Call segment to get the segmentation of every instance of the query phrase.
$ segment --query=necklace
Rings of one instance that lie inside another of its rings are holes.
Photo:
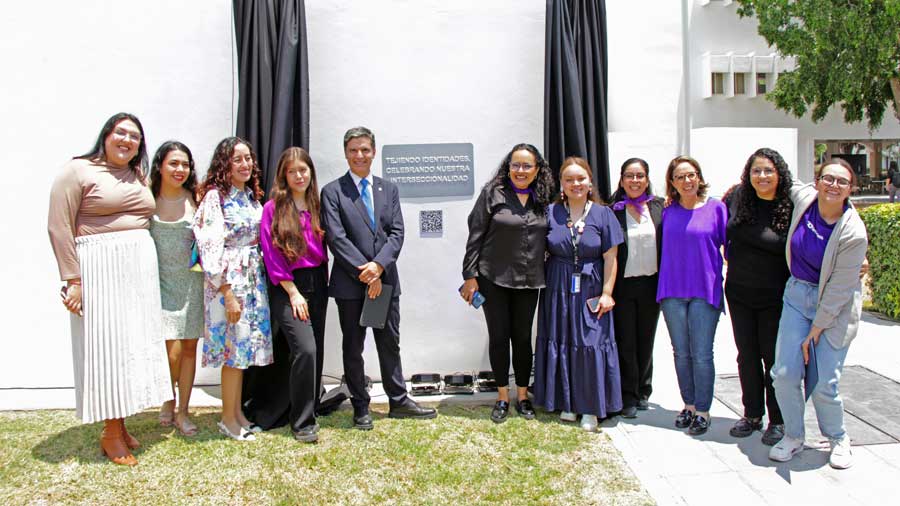
[[[166,197],[160,193],[159,196],[160,199],[166,202],[173,203],[178,203],[184,201],[186,197],[183,193],[180,198],[172,199]]]

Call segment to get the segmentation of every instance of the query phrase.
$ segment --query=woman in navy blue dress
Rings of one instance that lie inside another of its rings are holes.
[[[564,161],[560,174],[562,193],[560,201],[548,208],[549,228],[547,238],[548,258],[545,271],[546,285],[540,301],[538,334],[536,343],[534,392],[535,402],[549,411],[561,410],[563,421],[574,421],[577,413],[582,415],[581,425],[585,430],[594,431],[597,427],[597,419],[622,409],[621,386],[618,357],[611,310],[615,304],[612,295],[617,269],[617,246],[623,242],[622,231],[612,211],[598,202],[592,190],[592,172],[587,162],[580,158],[570,157]],[[599,305],[595,313],[588,307],[587,300],[599,296]]]

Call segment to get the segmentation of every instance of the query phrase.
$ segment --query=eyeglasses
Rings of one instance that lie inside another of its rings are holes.
[[[776,170],[773,168],[755,168],[750,170],[751,177],[767,177],[776,174]]]
[[[525,172],[532,170],[535,166],[531,164],[515,163],[511,163],[510,166],[510,170],[513,171],[527,171]]]
[[[142,138],[141,134],[133,132],[128,131],[123,129],[116,129],[113,131],[113,135],[120,140],[125,140],[130,138],[136,142],[140,142]]]
[[[625,180],[631,180],[642,181],[646,179],[646,174],[642,173],[626,173],[622,175],[622,179]]]
[[[830,174],[827,174],[819,177],[819,181],[827,185],[832,186],[836,184],[839,188],[845,188],[850,187],[851,181],[845,178],[836,177]]]
[[[691,181],[699,178],[699,174],[695,172],[686,173],[672,177],[674,181],[682,182],[686,180]]]

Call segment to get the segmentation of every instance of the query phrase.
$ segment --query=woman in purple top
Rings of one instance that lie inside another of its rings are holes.
[[[723,261],[721,250],[725,240],[727,217],[727,210],[723,203],[706,196],[708,186],[704,179],[698,162],[687,156],[680,156],[670,161],[666,176],[666,193],[670,204],[662,213],[663,237],[657,299],[661,306],[673,346],[677,379],[684,406],[675,421],[676,427],[687,428],[691,436],[706,433],[710,424],[709,410],[712,402],[714,381],[713,340],[719,317],[723,308]]]
[[[855,173],[847,162],[841,159],[833,159],[822,167],[816,185],[794,185],[791,192],[794,209],[788,234],[786,256],[791,275],[785,289],[772,373],[775,392],[784,421],[784,437],[770,450],[769,459],[785,463],[804,448],[804,408],[807,398],[812,397],[820,430],[829,439],[831,446],[829,465],[842,470],[852,464],[850,441],[843,423],[843,405],[838,390],[843,364],[851,342],[856,337],[861,310],[861,283],[859,278],[867,247],[867,235],[864,224],[848,199],[855,180]],[[805,393],[800,389],[805,382]]]
[[[275,342],[275,364],[256,372],[248,389],[253,394],[248,407],[256,423],[266,429],[289,423],[296,440],[308,443],[318,441],[315,408],[319,400],[327,303],[327,255],[324,243],[324,232],[320,224],[320,202],[314,163],[303,148],[292,147],[283,152],[278,162],[277,171],[269,201],[264,205],[260,228],[261,245],[270,285],[268,289],[272,317],[279,329]],[[287,379],[288,389],[281,387]]]

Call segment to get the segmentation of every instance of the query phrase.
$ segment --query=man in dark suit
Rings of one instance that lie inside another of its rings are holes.
[[[436,417],[435,409],[421,407],[408,396],[402,372],[399,345],[399,304],[400,286],[396,263],[404,240],[404,227],[397,186],[369,173],[376,152],[374,134],[366,127],[355,127],[346,132],[343,143],[349,168],[348,173],[324,186],[321,196],[322,219],[327,241],[334,258],[329,285],[329,295],[336,300],[343,337],[343,358],[344,372],[354,411],[354,427],[363,430],[373,429],[373,423],[368,409],[370,398],[366,388],[363,353],[366,330],[359,323],[365,297],[375,298],[382,292],[382,283],[394,287],[384,329],[373,328],[384,390],[389,398],[389,417],[427,419]]]

